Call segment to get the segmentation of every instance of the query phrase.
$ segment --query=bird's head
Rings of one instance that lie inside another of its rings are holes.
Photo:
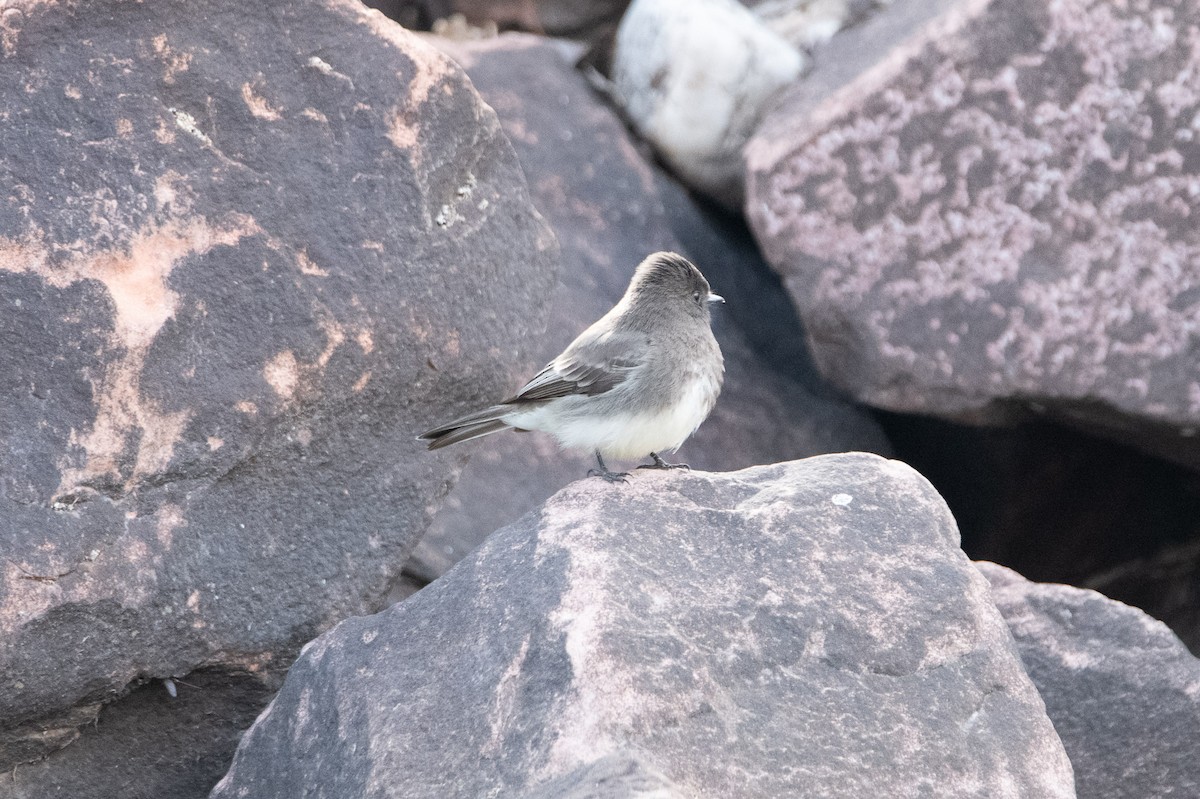
[[[681,255],[669,252],[658,252],[647,257],[638,265],[626,295],[632,303],[642,306],[649,306],[660,311],[681,310],[690,315],[708,318],[710,304],[718,302],[724,302],[723,298],[712,292],[709,283],[697,267]]]

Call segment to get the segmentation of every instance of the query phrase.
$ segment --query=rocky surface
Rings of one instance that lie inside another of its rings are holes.
[[[752,244],[698,209],[694,202],[647,164],[617,117],[570,67],[555,45],[529,36],[507,35],[484,43],[438,43],[463,64],[480,92],[496,110],[523,163],[536,205],[543,210],[561,243],[563,263],[545,337],[533,344],[541,360],[546,362],[620,298],[638,261],[654,250],[680,250],[690,255],[729,302],[716,310],[714,327],[726,359],[727,375],[723,393],[712,416],[679,452],[678,459],[703,469],[724,470],[848,449],[888,452],[886,440],[873,420],[824,388],[804,353],[795,351],[803,337],[784,293],[761,276],[767,271]],[[472,457],[457,487],[440,510],[408,568],[424,580],[436,578],[488,534],[517,519],[593,466],[591,456],[562,453],[552,439],[538,434],[503,433],[450,450]]]
[[[520,522],[497,533],[443,578],[380,615],[347,620],[306,647],[273,703],[247,733],[213,798],[294,796],[431,797],[521,796],[603,759],[632,751],[683,795],[698,797],[1073,797],[1071,768],[982,577],[960,551],[953,519],[931,485],[905,465],[866,454],[846,453],[729,473],[638,473],[627,486],[586,479],[570,486]]]
[[[732,209],[742,205],[744,176],[741,149],[752,133],[769,98],[797,77],[806,62],[802,54],[734,0],[634,0],[620,22],[614,47],[612,77],[615,94],[635,130],[655,146],[660,156],[686,184]]]
[[[1139,611],[1091,591],[1060,585],[1031,583],[1012,571],[988,562],[978,566],[991,583],[993,598],[1013,633],[1024,664],[1045,701],[1048,712],[1074,766],[1079,799],[1133,799],[1200,795],[1200,766],[1195,759],[1195,742],[1200,739],[1200,663],[1166,626]]]
[[[519,165],[494,116],[451,61],[357,2],[164,2],[30,3],[4,9],[0,34],[0,183],[8,188],[0,212],[0,639],[0,772],[63,747],[129,686],[208,667],[236,674],[283,668],[303,643],[339,619],[376,609],[451,478],[453,460],[426,454],[412,437],[432,421],[504,390],[531,365],[525,343],[539,330],[556,260],[552,235],[530,203]],[[143,750],[172,745],[146,723],[139,734]],[[136,795],[97,780],[97,792]]]
[[[785,95],[748,146],[748,215],[770,262],[782,273],[805,320],[821,370],[856,397],[883,408],[965,419],[1002,419],[1013,406],[1032,408],[1194,466],[1200,464],[1200,350],[1196,347],[1200,236],[1191,220],[1200,209],[1200,139],[1194,126],[1198,103],[1193,76],[1200,63],[1193,22],[1200,10],[1193,0],[1162,7],[1077,0],[1047,4],[1039,0],[897,0],[892,6],[824,47],[813,72]]]

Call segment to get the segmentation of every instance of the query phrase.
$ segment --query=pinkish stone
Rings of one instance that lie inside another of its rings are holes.
[[[1200,464],[1195,431],[1200,425],[1200,236],[1192,215],[1200,209],[1200,3],[1115,3],[1084,0],[941,0],[935,3],[901,2],[829,44],[812,75],[781,100],[748,146],[748,215],[770,262],[782,273],[805,320],[819,365],[826,374],[859,398],[882,408],[965,419],[997,420],[1014,408],[1031,407],[1190,464]]]

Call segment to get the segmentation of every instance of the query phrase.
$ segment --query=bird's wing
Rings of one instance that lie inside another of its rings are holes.
[[[586,333],[540,371],[513,397],[505,404],[539,401],[572,395],[594,396],[611,390],[625,380],[633,369],[643,363],[648,345],[644,337],[636,334],[610,332],[599,336],[589,337]]]

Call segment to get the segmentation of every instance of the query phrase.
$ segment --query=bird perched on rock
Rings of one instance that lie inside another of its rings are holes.
[[[686,468],[686,464],[668,464],[659,453],[676,451],[710,413],[721,389],[724,367],[721,352],[711,330],[709,304],[722,301],[695,265],[677,253],[661,252],[650,255],[638,266],[622,299],[528,382],[516,395],[498,404],[440,426],[421,435],[431,450],[509,429],[543,431],[555,437],[563,448],[595,453],[599,468],[588,472],[611,482],[622,481],[629,473],[610,471],[603,458],[632,459],[649,455],[653,463],[638,468]]]

